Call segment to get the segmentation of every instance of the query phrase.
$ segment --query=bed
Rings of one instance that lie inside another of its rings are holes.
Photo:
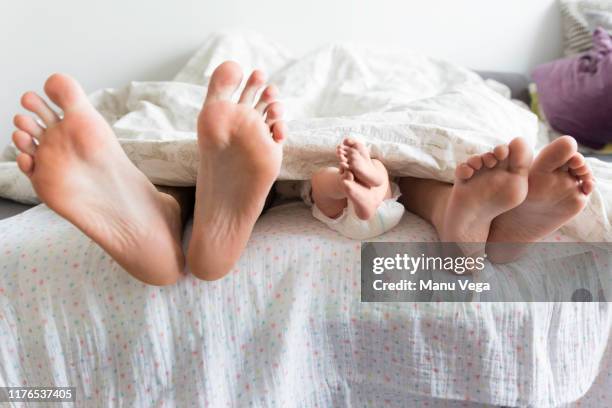
[[[273,208],[259,220],[243,257],[228,278],[210,284],[187,275],[177,286],[163,288],[149,287],[131,278],[98,247],[43,205],[0,222],[0,250],[4,257],[0,278],[0,379],[4,385],[75,385],[81,406],[402,406],[419,401],[434,401],[436,406],[463,406],[456,401],[512,406],[557,406],[583,398],[580,406],[597,406],[611,384],[608,369],[611,342],[597,333],[612,324],[608,304],[555,304],[491,303],[487,304],[359,303],[359,275],[360,243],[343,238],[312,219],[306,206],[298,202]],[[407,213],[400,225],[379,239],[393,241],[436,241],[434,229],[421,219]],[[589,322],[574,318],[590,314]]]
[[[360,303],[360,243],[343,238],[312,218],[306,205],[296,201],[274,207],[259,220],[243,256],[230,275],[218,282],[202,282],[188,275],[173,287],[159,288],[143,285],[129,276],[100,249],[75,228],[42,205],[28,209],[0,201],[0,214],[13,216],[0,221],[0,385],[75,385],[80,406],[297,406],[302,407],[373,406],[446,406],[450,407],[511,406],[601,406],[612,384],[612,342],[609,337],[612,321],[610,303],[474,303]],[[398,227],[377,239],[389,241],[435,241],[437,237],[430,225],[414,215],[406,214]],[[512,95],[525,98],[524,78],[511,76],[518,85]],[[572,240],[560,232],[549,238],[557,241]],[[183,244],[187,245],[191,227],[187,227]]]

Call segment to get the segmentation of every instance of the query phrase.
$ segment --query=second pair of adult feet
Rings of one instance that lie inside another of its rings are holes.
[[[149,284],[164,285],[173,283],[182,275],[185,261],[181,243],[182,236],[181,209],[175,197],[159,191],[127,157],[109,126],[88,100],[80,85],[68,76],[56,74],[50,77],[45,84],[45,93],[64,113],[62,118],[37,94],[28,91],[22,98],[22,106],[37,115],[39,121],[24,115],[15,116],[16,131],[13,136],[14,143],[21,152],[17,159],[19,167],[29,178],[38,196],[46,205],[76,226],[97,243],[133,276]],[[186,260],[195,276],[208,280],[223,277],[238,259],[248,240],[255,222],[262,210],[267,195],[279,172],[282,159],[282,142],[286,134],[281,105],[275,100],[276,90],[272,85],[265,88],[256,103],[256,94],[264,84],[264,75],[255,70],[248,80],[237,104],[230,99],[241,83],[242,71],[236,63],[226,62],[219,66],[212,75],[208,91],[197,125],[200,160],[197,179],[194,226]]]
[[[484,249],[484,243],[514,243],[514,247],[497,246],[490,254],[492,261],[503,262],[513,260],[520,251],[522,244],[540,241],[575,217],[585,207],[588,197],[594,189],[594,177],[583,156],[577,152],[577,142],[567,135],[555,140],[541,150],[536,158],[532,160],[532,151],[523,138],[516,138],[507,145],[501,145],[486,154],[473,156],[456,168],[455,182],[452,188],[447,189],[443,199],[436,206],[432,218],[442,241],[469,244],[468,251],[477,252]]]

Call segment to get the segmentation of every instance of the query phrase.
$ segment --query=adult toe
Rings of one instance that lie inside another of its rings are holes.
[[[28,92],[23,95],[21,99],[21,103],[23,107],[31,112],[36,114],[43,122],[47,126],[53,125],[60,121],[59,117],[53,109],[48,105],[44,99],[37,94],[33,92]]]
[[[34,160],[32,156],[26,153],[21,153],[17,156],[16,161],[18,166],[21,171],[28,176],[28,177],[32,175],[34,168]]]
[[[45,92],[50,99],[58,106],[65,111],[79,107],[89,103],[86,93],[78,82],[70,76],[63,74],[52,74],[47,80],[44,87]]]
[[[495,156],[492,152],[489,152],[482,155],[482,159],[485,166],[486,167],[490,169],[496,166],[498,162]]]
[[[210,102],[216,100],[230,100],[232,96],[240,84],[242,77],[242,69],[236,62],[230,61],[226,61],[217,67],[210,78],[206,98],[206,102]]]
[[[274,102],[269,104],[266,110],[266,119],[265,121],[267,125],[271,127],[274,123],[282,119],[283,115],[283,108],[281,102]]]
[[[263,91],[258,102],[256,103],[255,108],[260,114],[264,114],[268,105],[272,103],[276,98],[278,94],[278,89],[273,85],[268,85]]]
[[[258,70],[254,70],[248,79],[244,89],[240,97],[239,102],[244,104],[251,105],[254,103],[255,97],[258,90],[264,85],[265,81],[265,76],[263,72]]]
[[[15,145],[21,152],[26,153],[30,155],[34,155],[36,148],[32,136],[24,131],[18,130],[13,133],[12,138]]]
[[[38,138],[42,136],[44,132],[44,130],[32,117],[20,114],[19,114],[14,117],[14,125],[20,130],[29,134],[34,137]]]
[[[543,148],[535,160],[533,165],[533,169],[538,171],[551,172],[566,165],[577,152],[577,143],[574,138],[567,136],[563,136],[556,139]]]
[[[456,167],[455,174],[456,179],[463,180],[467,180],[469,179],[474,175],[475,171],[471,166],[466,163],[461,163]]]

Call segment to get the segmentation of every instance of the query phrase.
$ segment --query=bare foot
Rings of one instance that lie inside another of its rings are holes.
[[[497,146],[492,152],[471,157],[468,161],[457,166],[455,182],[450,193],[443,217],[438,229],[441,241],[460,243],[460,247],[471,254],[484,250],[492,220],[499,215],[519,205],[527,196],[528,181],[527,177],[532,158],[531,150],[523,139],[517,137],[507,145]],[[476,247],[468,249],[463,244],[475,243]]]
[[[363,143],[347,138],[341,144],[337,146],[336,153],[339,160],[339,166],[342,179],[342,187],[346,196],[352,203],[354,207],[356,215],[363,220],[368,220],[374,215],[377,209],[384,200],[390,198],[391,192],[388,173],[383,164],[379,161],[375,159],[371,159],[367,148]]]
[[[577,145],[575,140],[567,135],[553,141],[541,151],[534,161],[529,173],[528,182],[529,189],[527,197],[521,205],[499,216],[493,221],[489,238],[489,242],[504,242],[521,243],[536,242],[547,236],[565,224],[583,210],[589,195],[594,190],[594,181],[593,176],[582,155],[577,152]]]
[[[263,73],[256,71],[252,73],[237,105],[229,100],[240,84],[242,75],[241,69],[235,62],[225,62],[216,69],[211,78],[207,96],[198,119],[198,142],[200,154],[200,165],[198,169],[194,226],[188,252],[188,263],[193,274],[202,279],[210,280],[219,279],[228,273],[240,256],[249,238],[255,223],[263,208],[267,195],[279,173],[282,157],[282,141],[285,137],[286,127],[282,119],[282,108],[279,102],[274,102],[276,91],[271,85],[264,90],[260,99],[253,108],[254,99],[258,89],[264,85]]]
[[[65,75],[55,74],[46,81],[45,90],[50,99],[64,111],[64,117],[60,118],[39,95],[29,91],[23,96],[21,105],[38,116],[45,126],[40,126],[33,118],[23,115],[15,116],[15,125],[20,129],[13,134],[13,141],[21,152],[17,159],[19,167],[29,178],[38,196],[47,206],[72,223],[98,244],[132,275],[143,282],[158,285],[173,284],[182,274],[184,259],[180,244],[181,232],[180,209],[177,202],[169,195],[158,192],[146,177],[130,161],[124,153],[110,127],[89,102],[84,92],[77,82]]]
[[[363,220],[369,220],[376,212],[381,203],[386,199],[390,198],[390,188],[388,178],[386,182],[378,186],[372,187],[365,186],[356,180],[351,170],[343,170],[342,175],[342,185],[347,198],[353,205],[357,217]],[[386,172],[383,165],[382,169]]]
[[[374,187],[379,186],[384,183],[388,176],[386,171],[381,172],[379,167],[374,165],[375,161],[370,156],[368,149],[362,142],[347,138],[337,148],[337,153],[340,163],[341,170],[350,169],[357,181],[367,187]]]

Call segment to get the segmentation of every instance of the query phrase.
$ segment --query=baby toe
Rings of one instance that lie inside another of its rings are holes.
[[[358,141],[356,141],[353,147],[359,152],[359,154],[365,158],[369,159],[370,158],[370,154],[368,149],[365,144],[362,143]]]
[[[359,151],[354,148],[348,148],[346,154],[348,158],[350,162],[358,159],[360,158],[360,154]]]

